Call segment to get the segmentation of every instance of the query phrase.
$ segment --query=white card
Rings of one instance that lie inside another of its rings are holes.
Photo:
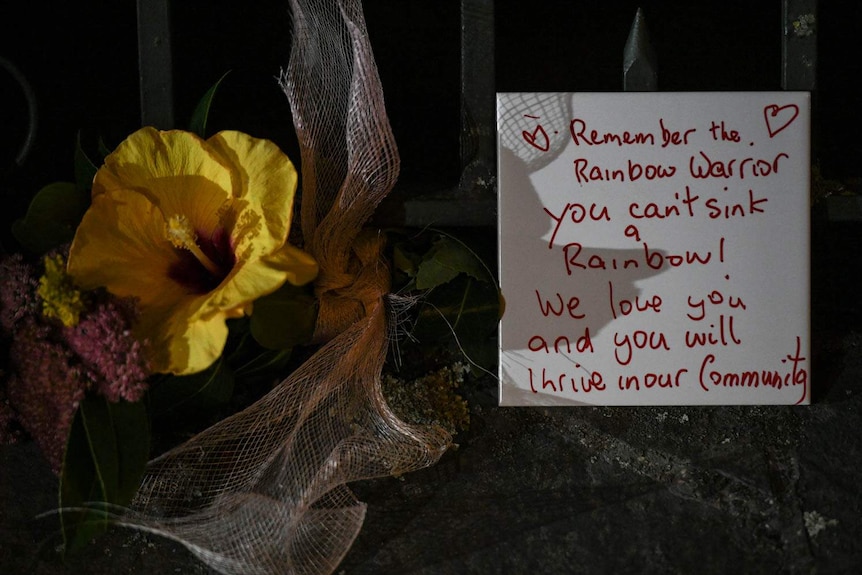
[[[802,92],[654,93],[498,93],[499,229],[500,282],[506,305],[500,328],[500,405],[648,405],[809,404],[810,398],[809,250],[810,95]]]

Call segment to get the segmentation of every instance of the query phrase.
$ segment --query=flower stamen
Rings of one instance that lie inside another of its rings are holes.
[[[219,267],[203,252],[197,243],[197,235],[187,217],[180,214],[176,214],[168,218],[165,227],[165,235],[172,245],[178,248],[188,250],[208,271],[214,275],[219,275],[220,271]]]

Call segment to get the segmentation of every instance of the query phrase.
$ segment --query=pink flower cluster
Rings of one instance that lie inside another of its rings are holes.
[[[134,317],[134,307],[130,302],[106,299],[92,311],[84,316],[76,326],[63,329],[63,335],[66,343],[71,350],[76,353],[85,371],[85,376],[93,383],[94,391],[107,398],[111,402],[126,401],[135,402],[141,399],[146,389],[146,380],[148,373],[141,343],[132,337],[129,318]]]
[[[16,411],[18,421],[35,441],[56,473],[60,470],[67,436],[77,408],[86,391],[86,383],[75,363],[73,354],[58,342],[52,341],[50,327],[38,324],[32,316],[24,319],[15,331],[10,347],[10,361],[11,373],[6,383],[9,405]]]
[[[0,333],[10,333],[17,322],[25,317],[35,315],[38,311],[38,303],[36,293],[38,282],[32,266],[28,265],[19,253],[0,260],[0,303]]]
[[[7,349],[7,335],[11,333],[15,324],[24,317],[32,315],[38,311],[36,295],[38,284],[31,267],[25,264],[22,257],[17,254],[0,260],[0,349]],[[6,357],[0,357],[0,444],[14,443],[21,437],[21,430],[17,424],[17,415],[10,403],[5,383],[9,376]]]
[[[0,261],[0,340],[9,342],[5,368],[0,368],[0,442],[14,441],[20,433],[17,424],[36,441],[55,471],[60,469],[67,436],[80,401],[90,392],[100,394],[112,402],[140,400],[146,390],[148,371],[142,343],[133,338],[130,327],[134,316],[134,306],[107,296],[93,297],[93,303],[74,327],[65,327],[55,321],[44,318],[36,291],[38,284],[35,268],[27,264],[17,255]]]

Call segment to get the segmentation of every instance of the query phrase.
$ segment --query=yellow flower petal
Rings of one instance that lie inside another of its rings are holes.
[[[99,171],[93,185],[93,196],[116,189],[133,190],[145,196],[166,215],[183,214],[198,228],[209,231],[217,228],[219,211],[231,196],[232,178],[230,169],[223,164],[220,156],[208,148],[205,142],[192,133],[177,130],[162,132],[148,127],[135,132],[106,157],[104,165]]]
[[[273,143],[236,132],[222,132],[205,141],[190,133],[178,131],[161,132],[147,127],[133,134],[106,158],[105,165],[97,172],[93,186],[93,202],[78,229],[70,251],[68,272],[83,289],[103,286],[116,295],[137,297],[140,317],[136,335],[149,341],[154,370],[184,374],[204,370],[221,355],[227,338],[225,319],[242,316],[258,297],[275,291],[286,281],[299,285],[315,279],[318,264],[307,254],[287,243],[297,176],[289,159]]]
[[[163,281],[171,267],[180,261],[176,251],[166,247],[160,223],[161,212],[141,194],[120,189],[96,196],[78,228],[69,254],[68,271],[82,289],[89,290],[104,286],[117,296],[138,298],[140,307],[145,307],[162,298],[174,298],[186,292],[180,285]]]
[[[225,164],[231,165],[236,178],[232,188],[233,194],[243,208],[257,214],[261,214],[267,231],[266,238],[285,240],[291,223],[294,195],[297,184],[297,174],[293,165],[277,146],[270,141],[253,138],[243,133],[234,131],[223,131],[211,137],[207,142],[211,149],[220,155]]]
[[[275,253],[264,259],[267,263],[281,270],[284,270],[287,275],[287,282],[299,286],[304,285],[312,281],[317,277],[319,269],[317,261],[312,256],[306,252],[289,244],[285,244],[282,249]]]

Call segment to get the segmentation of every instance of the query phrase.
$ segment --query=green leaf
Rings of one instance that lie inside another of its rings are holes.
[[[430,291],[420,306],[417,320],[412,333],[420,342],[432,342],[454,337],[460,350],[471,362],[479,365],[486,370],[492,370],[497,359],[497,340],[495,333],[498,325],[501,301],[496,285],[490,282],[478,281],[468,275],[460,275],[454,280]]]
[[[62,528],[67,552],[81,547],[107,528],[109,517],[106,511],[98,508],[100,503],[121,506],[129,505],[139,486],[149,455],[149,429],[146,411],[142,403],[110,403],[102,397],[88,397],[81,402],[70,431],[60,477],[60,499]]]
[[[498,323],[500,302],[498,289],[493,284],[476,280],[468,276],[460,276],[454,280],[438,287],[431,291],[420,305],[419,314],[413,332],[419,340],[438,339],[454,333],[462,344],[469,341],[482,341],[495,331]]]
[[[88,157],[81,144],[80,131],[76,139],[74,154],[75,179],[77,185],[80,189],[90,191],[92,183],[98,169],[94,162]]]
[[[275,292],[254,301],[250,324],[251,332],[256,341],[265,348],[273,350],[284,350],[309,342],[313,334],[317,312],[317,301],[307,288],[286,284]]]
[[[57,182],[43,187],[32,200],[25,216],[12,224],[12,234],[25,248],[35,253],[42,254],[64,243],[71,241],[80,222],[90,203],[90,194],[72,183],[66,182]]]
[[[196,106],[190,120],[189,130],[193,132],[202,138],[206,138],[206,130],[209,113],[212,102],[217,89],[229,72],[227,72],[205,93]]]
[[[414,253],[409,248],[403,241],[393,246],[393,264],[396,269],[401,271],[409,277],[415,277],[422,259]]]
[[[85,503],[104,500],[103,490],[99,482],[99,477],[90,450],[80,408],[71,427],[60,477],[60,492],[61,522],[66,552],[83,547],[94,537],[106,529],[108,520],[105,513],[95,510],[89,511],[69,510]]]
[[[269,380],[283,376],[290,363],[294,348],[279,350],[271,350],[263,348],[252,335],[250,329],[250,317],[245,316],[239,320],[231,320],[235,322],[242,321],[242,325],[230,325],[229,343],[232,336],[237,339],[230,353],[225,352],[226,360],[234,371],[235,376],[245,384],[254,384],[260,377]]]
[[[99,154],[103,159],[109,155],[113,151],[107,147],[107,145],[100,136],[98,143],[98,150]]]
[[[181,407],[198,408],[206,409],[220,406],[226,404],[230,400],[234,390],[235,378],[222,355],[214,364],[204,371],[195,374],[183,376],[169,375],[151,387],[148,396],[155,416],[163,416]]]
[[[462,272],[480,281],[489,281],[489,277],[486,267],[478,257],[462,243],[448,236],[443,236],[437,240],[419,265],[416,275],[416,289],[427,289],[439,286],[452,280]]]
[[[262,376],[272,376],[277,378],[283,376],[292,356],[292,349],[285,350],[271,350],[260,353],[249,360],[236,370],[237,376],[245,379],[249,379]]]

